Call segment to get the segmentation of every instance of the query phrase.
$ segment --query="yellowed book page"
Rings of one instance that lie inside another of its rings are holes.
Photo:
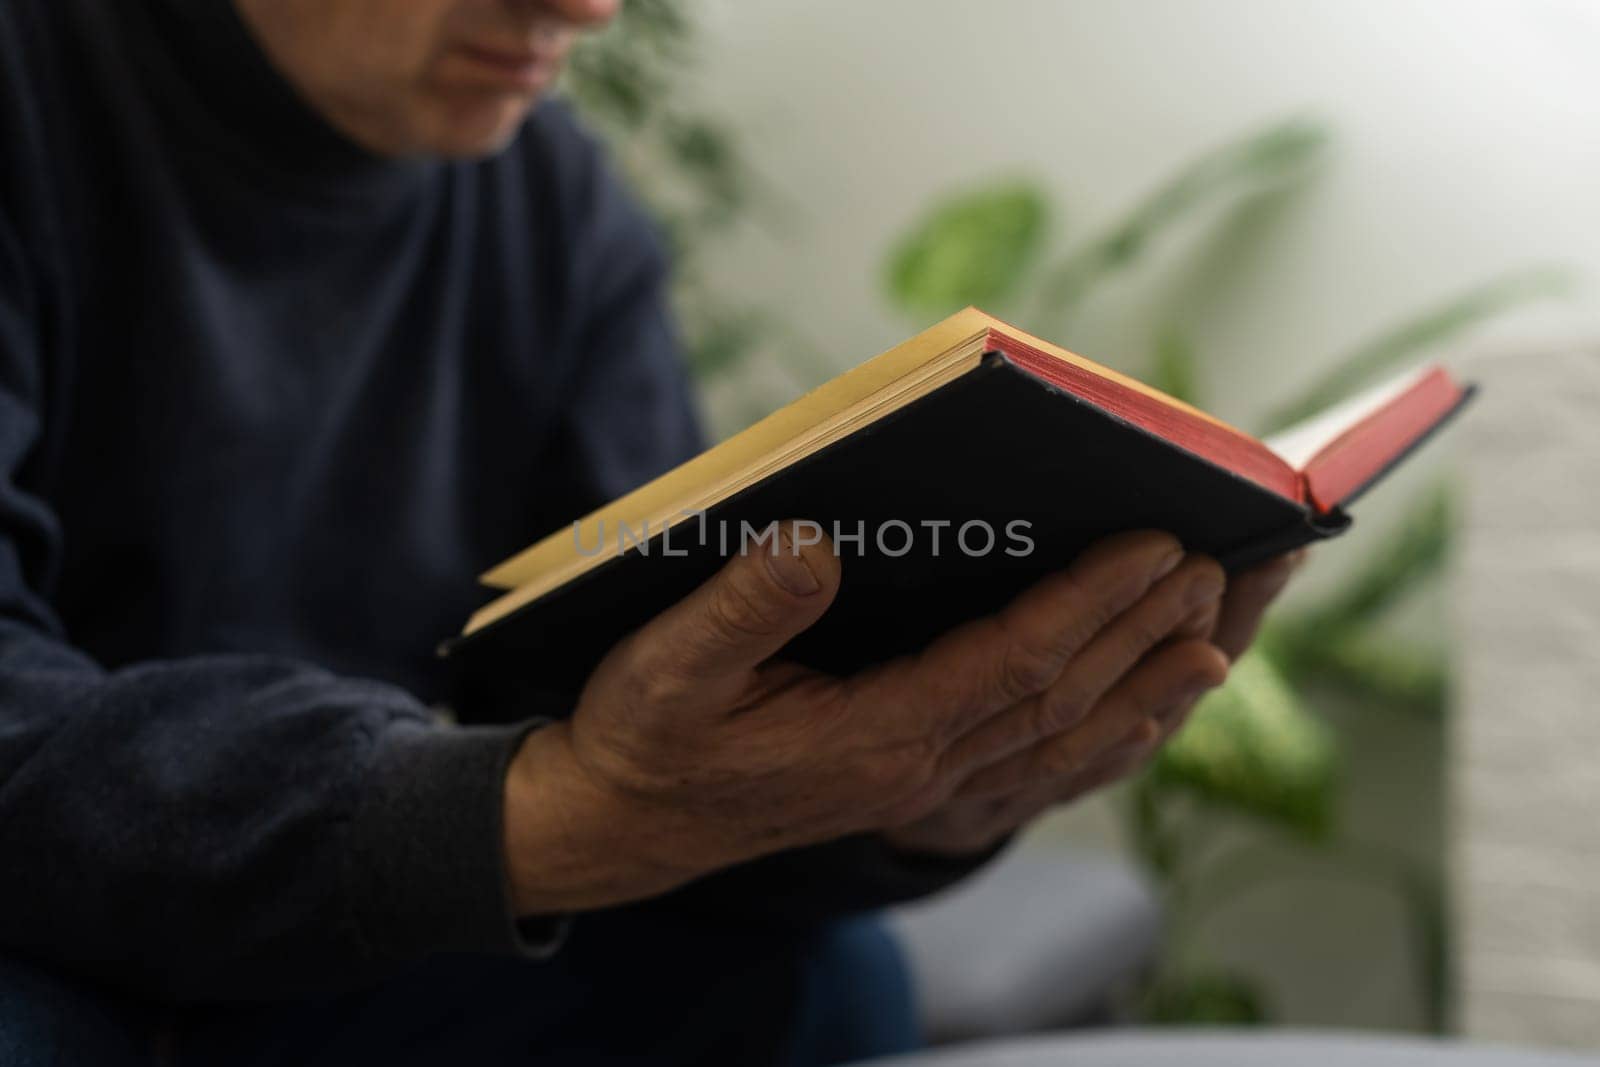
[[[706,486],[689,503],[640,524],[636,532],[625,536],[635,543],[647,542],[651,536],[698,517],[723,500],[869,424],[883,416],[976,368],[981,362],[988,333],[980,332],[959,347],[922,366],[919,370],[824,423],[816,431],[767,456],[730,481]],[[470,618],[464,633],[474,632],[576,578],[604,561],[606,553],[579,551],[575,527],[571,551],[551,567],[482,608]],[[618,530],[619,552],[625,539],[620,526]],[[603,529],[596,527],[596,537],[603,539]]]
[[[623,522],[633,529],[648,521],[656,532],[662,519],[672,523],[699,505],[708,488],[744,484],[776,455],[787,455],[794,445],[815,437],[820,427],[837,420],[882,392],[898,395],[894,387],[929,364],[987,334],[989,327],[1000,324],[982,312],[969,307],[892,349],[835,378],[682,465],[578,520],[582,529],[616,528]],[[573,558],[588,562],[579,552],[570,527],[565,527],[484,573],[479,580],[492,587],[513,590],[549,573],[571,569]]]

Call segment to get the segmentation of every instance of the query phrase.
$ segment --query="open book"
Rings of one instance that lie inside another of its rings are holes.
[[[509,675],[539,674],[512,682],[517,715],[537,696],[561,706],[611,644],[691,590],[734,552],[757,550],[775,520],[803,519],[834,540],[844,581],[836,605],[786,653],[825,669],[850,670],[918,647],[950,626],[998,606],[1100,536],[1131,528],[1163,528],[1234,569],[1346,529],[1346,507],[1464,404],[1472,392],[1436,366],[1403,375],[1265,442],[1150,387],[969,308],[821,387],[658,479],[551,534],[482,575],[485,584],[501,590],[443,650],[460,665],[474,717],[504,700]]]

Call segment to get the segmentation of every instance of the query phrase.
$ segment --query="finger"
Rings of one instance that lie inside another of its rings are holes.
[[[1301,550],[1275,559],[1232,577],[1218,619],[1213,640],[1230,659],[1236,659],[1244,653],[1253,639],[1266,609],[1281,592],[1304,558],[1305,551]]]
[[[1152,717],[1157,725],[1155,730],[1137,731],[1077,772],[1061,780],[1032,786],[1007,796],[988,799],[989,813],[984,831],[995,837],[1013,831],[1051,808],[1070,803],[1092,792],[1116,783],[1144,769],[1164,742],[1182,728],[1196,704],[1196,700],[1187,700],[1173,708]],[[985,803],[985,800],[970,801],[963,798],[961,803]]]
[[[1160,718],[1168,709],[1191,702],[1226,679],[1227,659],[1210,643],[1190,640],[1171,644],[1159,649],[1113,687],[1079,726],[1041,741],[1024,750],[981,769],[966,780],[955,792],[962,797],[993,795],[1030,788],[1037,783],[1063,780],[1081,771],[1121,745],[1157,743],[1164,734]]]
[[[642,666],[649,672],[701,684],[741,675],[771,657],[793,638],[816,622],[832,603],[839,587],[840,565],[829,540],[812,523],[775,523],[765,541],[755,542],[690,595],[651,621],[634,636],[634,644],[649,661]]]
[[[1018,831],[1055,805],[1056,801],[1053,790],[1046,786],[1037,786],[994,801],[985,831],[992,841]]]
[[[948,749],[944,757],[945,770],[961,776],[1078,725],[1102,697],[1158,644],[1172,638],[1203,638],[1209,636],[1226,582],[1221,566],[1206,556],[1190,556],[1173,572],[1158,582],[1144,597],[1100,631],[1066,666],[1057,680],[1043,692],[978,724]]]
[[[1187,723],[1196,707],[1205,694],[1203,692],[1183,700],[1178,704],[1161,712],[1157,717],[1157,722],[1161,735],[1157,743],[1163,743],[1176,735]]]
[[[1147,741],[1122,745],[1065,781],[1040,784],[1009,796],[989,801],[991,805],[982,832],[990,841],[1020,830],[1049,811],[1123,779],[1143,766],[1159,745],[1155,742]]]
[[[1143,531],[1111,537],[1085,550],[1065,570],[1037,582],[996,615],[961,626],[937,640],[919,655],[893,664],[872,681],[892,688],[899,698],[882,701],[884,707],[898,707],[917,719],[917,727],[952,739],[989,716],[1044,690],[1057,678],[1066,664],[1108,623],[1130,607],[1183,560],[1181,546],[1168,534]]]
[[[1053,808],[1069,803],[1089,793],[1119,781],[1143,767],[1159,746],[1159,740],[1143,737],[1121,743],[1092,763],[1063,780],[1039,783],[1010,794],[990,798],[962,799],[957,802],[987,805],[981,826],[974,829],[975,836],[991,841],[1015,832]]]
[[[1052,805],[1061,805],[1073,802],[1093,792],[1121,781],[1142,769],[1159,747],[1159,742],[1144,744],[1131,744],[1113,751],[1068,780],[1052,799]]]

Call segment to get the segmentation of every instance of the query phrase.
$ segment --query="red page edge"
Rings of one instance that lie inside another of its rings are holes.
[[[1350,501],[1439,426],[1471,396],[1472,389],[1456,381],[1445,367],[1436,366],[1409,388],[1335,438],[1307,462],[1303,471],[1307,500],[1319,511],[1329,511]]]
[[[1025,371],[1212,464],[1244,478],[1296,504],[1306,504],[1306,480],[1260,442],[1239,430],[1159,401],[1115,381],[1052,356],[998,329],[990,328],[985,346],[1002,354]],[[1188,431],[1178,436],[1172,432],[1175,427]]]

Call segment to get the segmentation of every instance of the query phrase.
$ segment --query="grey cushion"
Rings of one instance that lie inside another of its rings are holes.
[[[1083,852],[1036,847],[1017,849],[953,891],[895,912],[891,922],[907,948],[925,1024],[935,1038],[995,1036],[1056,1028],[1074,1021],[1104,1004],[1108,992],[1150,962],[1159,938],[1160,913],[1154,894],[1126,862]]]
[[[1294,1031],[1171,1030],[1162,1032],[1130,1031],[1095,1036],[1033,1039],[952,1048],[921,1054],[874,1060],[871,1067],[1575,1067],[1600,1065],[1600,1058],[1572,1053],[1541,1052],[1399,1037]]]

